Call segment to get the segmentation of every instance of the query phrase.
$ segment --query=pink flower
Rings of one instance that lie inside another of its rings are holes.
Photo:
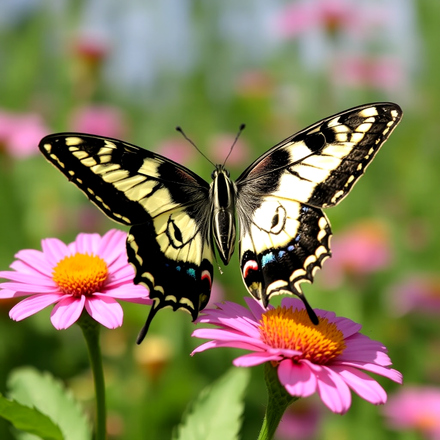
[[[283,36],[292,38],[316,28],[322,28],[332,35],[341,30],[356,35],[364,34],[370,30],[373,31],[377,25],[384,23],[389,16],[389,12],[385,8],[369,4],[362,5],[352,0],[306,0],[293,3],[289,5],[280,13],[277,25],[278,30]]]
[[[235,140],[237,134],[221,134],[212,138],[210,142],[210,147],[209,158],[216,163],[223,163],[228,155]],[[228,158],[226,163],[230,166],[234,166],[241,165],[249,161],[250,154],[248,145],[241,136],[240,136],[233,148],[231,153]]]
[[[123,116],[121,112],[117,108],[103,105],[97,105],[93,106],[87,106],[76,109],[70,121],[72,131],[88,133],[115,138],[123,138],[125,134],[126,128]]]
[[[390,427],[397,430],[403,430],[414,429],[423,433],[426,438],[433,440],[440,440],[440,388],[436,387],[419,387],[414,386],[404,388],[397,393],[391,396],[389,401],[382,411],[387,418]]]
[[[326,261],[320,278],[324,286],[331,288],[335,288],[342,284],[345,275],[348,274],[357,277],[361,277],[388,267],[391,263],[392,255],[389,239],[389,233],[385,225],[377,221],[371,220],[367,220],[359,223],[341,233],[332,240],[332,258]]]
[[[319,438],[318,434],[321,426],[322,416],[322,407],[318,405],[316,401],[309,399],[307,400],[300,400],[294,403],[296,404],[288,407],[281,420],[276,432],[276,438],[279,440],[306,440]]]
[[[406,70],[402,59],[396,56],[376,56],[368,56],[364,55],[350,56],[346,55],[338,58],[336,62],[332,64],[332,78],[335,84],[339,84],[342,87],[363,88],[367,87],[378,90],[382,90],[386,92],[401,91],[407,83]]]
[[[40,115],[32,113],[27,113],[15,114],[4,111],[0,111],[0,148],[4,148],[10,156],[21,159],[38,153],[38,144],[42,137],[49,134],[50,130],[44,123]]]
[[[399,315],[403,315],[412,312],[420,312],[429,315],[438,315],[440,312],[440,277],[431,275],[412,275],[405,280],[392,287],[390,293],[391,310]]]
[[[19,251],[16,255],[17,260],[11,264],[12,271],[0,271],[0,278],[10,279],[9,282],[0,283],[0,299],[30,296],[14,306],[9,313],[10,318],[17,321],[24,319],[55,303],[50,319],[56,329],[66,329],[78,320],[84,308],[92,318],[108,328],[115,328],[122,325],[123,317],[122,308],[116,300],[120,300],[151,305],[152,301],[148,297],[148,292],[144,287],[133,284],[134,270],[127,262],[125,247],[126,233],[112,229],[102,237],[97,234],[79,234],[74,242],[67,245],[55,238],[42,240],[42,251],[30,249]]]
[[[364,399],[376,405],[385,403],[387,396],[383,388],[362,370],[382,375],[398,383],[402,383],[402,375],[397,371],[390,368],[391,362],[383,345],[359,333],[361,326],[346,318],[337,317],[333,312],[314,309],[321,322],[316,326],[311,323],[303,304],[300,300],[293,298],[283,298],[281,306],[276,308],[269,305],[266,311],[256,300],[245,298],[250,310],[231,302],[217,305],[218,309],[205,309],[196,322],[213,324],[219,327],[214,329],[201,328],[194,331],[192,336],[212,340],[203,344],[194,350],[192,354],[216,347],[230,347],[246,349],[252,352],[234,359],[233,364],[238,367],[249,367],[268,362],[276,363],[279,381],[292,396],[307,397],[316,392],[327,407],[333,412],[343,414],[348,410],[351,404],[351,389]]]
[[[182,138],[171,138],[162,142],[156,149],[157,153],[158,153],[176,162],[184,164],[191,162],[194,158],[196,150],[188,141]]]

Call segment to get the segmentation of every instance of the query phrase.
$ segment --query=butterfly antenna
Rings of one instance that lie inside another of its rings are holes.
[[[209,162],[215,167],[216,165],[204,154],[190,138],[184,133],[183,129],[179,126],[177,126],[176,129],[193,147]]]
[[[232,144],[229,152],[224,161],[223,166],[224,167],[227,161],[231,154],[233,149],[237,142],[242,132],[245,128],[246,127],[245,124],[241,124],[239,128],[239,130]]]
[[[141,344],[145,337],[149,329],[149,327],[154,317],[158,310],[158,309],[154,307],[154,305],[153,304],[150,311],[146,321],[144,325],[140,331],[137,338],[136,342],[138,345]]]

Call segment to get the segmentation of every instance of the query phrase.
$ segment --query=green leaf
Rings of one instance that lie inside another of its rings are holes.
[[[63,440],[63,436],[58,426],[47,416],[43,414],[35,408],[31,408],[16,401],[7,399],[2,395],[0,393],[0,416],[12,423],[15,428],[30,433],[34,434],[45,440]]]
[[[15,369],[10,375],[8,379],[8,385],[10,390],[10,396],[19,402],[25,405],[32,406],[51,418],[53,422],[59,426],[65,440],[87,440],[92,438],[91,429],[89,423],[78,404],[74,399],[70,392],[67,391],[61,382],[56,379],[49,373],[42,373],[30,367]]]
[[[241,423],[241,419],[244,407],[243,400],[243,395],[246,387],[249,381],[249,373],[248,369],[242,368],[232,368],[213,384],[202,391],[190,410],[185,416],[185,420],[177,429],[173,434],[173,440],[228,440],[237,439]]]

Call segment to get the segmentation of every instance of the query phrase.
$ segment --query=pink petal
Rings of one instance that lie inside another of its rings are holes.
[[[262,314],[266,311],[259,302],[255,300],[252,298],[245,298],[245,301],[250,310],[252,314],[252,318],[258,323],[261,319]],[[267,308],[274,308],[271,306]]]
[[[112,298],[108,297],[100,296],[94,296],[87,299],[85,305],[86,309],[92,318],[103,325],[108,328],[113,329],[122,325],[123,319],[123,312],[122,308],[119,303]]]
[[[322,366],[317,374],[318,384],[318,392],[324,404],[332,411],[339,414],[344,414],[349,408],[351,404],[351,394],[349,388],[340,376],[329,368],[324,366]]]
[[[258,349],[253,345],[237,341],[227,341],[223,342],[217,341],[209,341],[209,342],[202,344],[194,350],[191,354],[192,356],[196,353],[204,351],[211,348],[227,347],[232,348],[237,348],[255,351],[265,351],[262,349]]]
[[[138,285],[129,284],[125,284],[125,285],[115,288],[110,289],[109,286],[106,286],[105,290],[101,293],[107,296],[129,301],[130,299],[141,298],[148,298],[149,292],[144,286]]]
[[[317,385],[316,375],[308,368],[307,364],[301,362],[299,363],[295,363],[290,359],[284,359],[278,367],[278,376],[281,384],[286,388],[287,392],[293,396],[308,397],[316,391]]]
[[[46,257],[44,253],[40,251],[32,249],[24,249],[26,250],[21,250],[15,254],[15,258],[22,261],[14,261],[10,267],[18,271],[24,272],[35,273],[41,273],[48,277],[52,277],[53,267],[47,262]]]
[[[266,350],[267,346],[261,340],[253,338],[238,332],[225,330],[221,329],[202,328],[200,329],[196,329],[191,335],[202,339],[214,339],[218,341],[222,341],[229,342],[231,347],[233,346],[236,347],[237,342],[241,343],[245,343],[252,347]]]
[[[361,369],[386,377],[395,382],[400,384],[403,382],[403,378],[402,374],[398,371],[393,369],[384,367],[379,365],[370,363],[354,362],[336,362],[331,365],[337,367],[343,366],[346,367],[353,367],[357,369]]]
[[[339,374],[351,389],[364,399],[373,404],[384,404],[387,399],[387,395],[383,388],[376,381],[366,374],[353,368],[333,367],[333,370]]]
[[[17,304],[10,310],[9,314],[10,318],[14,320],[19,321],[28,317],[57,302],[63,298],[63,294],[49,294],[46,293],[42,294],[37,294],[23,300]]]
[[[41,241],[43,253],[45,254],[46,261],[53,267],[55,267],[59,261],[65,257],[66,255],[70,255],[67,245],[60,240],[55,238],[48,238]]]
[[[43,285],[46,286],[57,287],[56,283],[52,279],[37,273],[35,274],[26,273],[11,271],[0,271],[0,278],[5,278],[14,281],[16,281],[30,285],[34,285],[39,286]]]
[[[239,357],[233,360],[233,364],[237,367],[250,367],[262,364],[271,361],[279,361],[283,358],[279,355],[272,355],[265,352],[253,352],[255,353],[250,353]]]
[[[35,284],[27,285],[27,284],[12,282],[6,282],[0,284],[0,288],[12,290],[19,292],[42,293],[52,293],[59,292],[60,289],[56,286],[46,286]]]
[[[81,294],[81,298],[77,298],[70,296],[66,297],[56,305],[52,311],[51,316],[51,321],[54,327],[59,330],[68,328],[78,320],[83,310],[85,301],[85,296]]]
[[[95,254],[96,256],[101,239],[100,235],[96,233],[91,234],[87,233],[81,233],[77,235],[77,236],[74,242],[70,243],[68,246],[70,253]]]
[[[0,299],[16,298],[24,296],[28,296],[30,294],[27,292],[17,292],[13,290],[4,289],[0,289]]]
[[[119,230],[113,229],[105,234],[102,238],[99,246],[97,252],[97,254],[103,258],[107,262],[108,266],[112,266],[114,262],[118,261],[122,254],[125,259],[125,265],[127,260],[125,248],[125,242],[127,234]]]

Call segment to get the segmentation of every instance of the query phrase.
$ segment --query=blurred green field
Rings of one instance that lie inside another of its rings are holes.
[[[363,333],[387,346],[395,368],[404,374],[404,384],[440,387],[440,257],[440,206],[438,192],[440,185],[440,59],[437,52],[440,39],[440,3],[431,0],[407,1],[268,1],[216,2],[167,0],[160,2],[77,1],[9,0],[3,4],[0,28],[0,270],[6,270],[20,248],[40,248],[41,239],[54,236],[70,243],[79,232],[104,232],[118,226],[106,219],[89,201],[39,154],[36,143],[46,133],[66,131],[84,131],[116,137],[176,159],[209,181],[213,167],[173,130],[178,124],[213,162],[222,162],[241,123],[247,124],[228,167],[235,178],[259,155],[293,133],[329,115],[357,105],[377,101],[396,101],[404,110],[404,118],[348,198],[341,205],[326,211],[333,228],[335,244],[353,229],[366,227],[366,242],[379,243],[388,255],[384,264],[364,270],[340,262],[338,280],[324,271],[317,273],[315,284],[303,288],[313,307],[332,310],[363,324]],[[157,316],[143,345],[135,346],[136,336],[147,315],[148,308],[124,303],[124,326],[115,330],[102,329],[109,418],[109,439],[168,439],[187,406],[206,385],[228,369],[237,352],[231,349],[213,350],[190,357],[189,353],[200,343],[190,337],[194,326],[187,314],[162,310]],[[7,317],[13,302],[0,301],[0,392],[7,393],[7,375],[16,366],[30,365],[61,378],[91,414],[93,410],[93,395],[86,348],[79,327],[57,332],[49,322],[50,309],[17,323]],[[342,417],[331,413],[314,397],[308,399],[318,406],[318,427],[311,439],[423,439],[422,433],[390,431],[380,408],[354,396],[351,410]],[[242,439],[256,438],[264,412],[266,393],[261,368],[254,368],[247,394]],[[242,302],[246,294],[235,255],[223,275],[215,271],[216,298]],[[13,438],[8,424],[0,420],[0,439]],[[400,387],[383,378],[378,379],[390,395]],[[404,297],[408,292],[421,300],[408,307]],[[422,308],[425,294],[438,307]]]

